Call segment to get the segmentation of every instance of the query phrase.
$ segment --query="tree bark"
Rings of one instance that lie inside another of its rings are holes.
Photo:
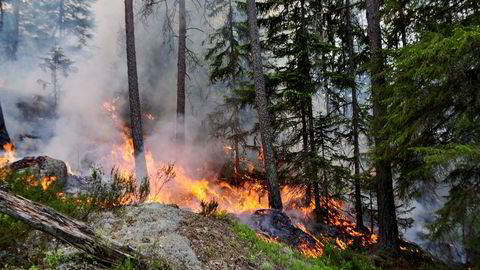
[[[11,40],[9,46],[6,47],[8,48],[7,55],[10,60],[17,60],[17,56],[19,41],[19,32],[20,10],[20,0],[14,0],[13,3],[13,27]]]
[[[142,121],[141,112],[141,108],[138,85],[135,42],[133,7],[133,0],[125,0],[125,12],[126,34],[127,65],[128,73],[129,98],[131,126],[135,160],[135,168],[137,183],[137,188],[144,184],[146,177],[148,174],[144,150]]]
[[[178,145],[183,145],[185,141],[185,89],[186,67],[186,13],[185,0],[179,0],[179,30],[178,51],[177,74],[177,116],[176,137]]]
[[[60,40],[64,35],[65,23],[65,0],[60,0],[59,3],[59,9],[58,28]]]
[[[301,120],[302,130],[301,128],[303,150],[302,153],[302,161],[304,164],[305,178],[306,182],[305,203],[306,206],[309,207],[311,203],[312,193],[312,185],[313,185],[311,177],[311,170],[312,172],[311,164],[309,164],[309,143],[308,141],[309,135],[307,132],[307,113],[305,108],[305,104],[303,101],[300,109],[301,115]]]
[[[0,211],[31,226],[35,229],[42,231],[93,256],[102,263],[110,266],[128,259],[138,263],[144,267],[146,266],[146,262],[139,253],[127,246],[122,246],[108,240],[103,237],[96,234],[93,229],[81,222],[69,218],[61,214],[53,209],[31,201],[20,196],[12,195],[0,189]]]
[[[3,2],[4,1],[0,0],[0,32],[4,31],[3,30],[4,20],[4,13]]]
[[[268,190],[269,206],[276,209],[282,209],[282,203],[278,184],[277,175],[276,162],[273,151],[273,134],[271,125],[271,121],[268,109],[268,104],[263,71],[263,65],[261,57],[261,52],[258,27],[257,22],[256,4],[255,0],[248,0],[247,7],[249,30],[251,46],[252,59],[254,71],[254,78],[256,90],[256,95],[255,99],[260,126],[260,130],[264,152],[264,161],[266,169]]]
[[[354,167],[354,179],[355,201],[356,223],[356,229],[363,232],[366,228],[363,222],[362,197],[361,195],[360,172],[360,161],[359,138],[359,107],[357,97],[357,93],[355,77],[356,77],[354,56],[353,37],[352,14],[350,0],[346,0],[346,7],[345,11],[346,23],[346,38],[348,58],[348,62],[349,84],[351,88],[352,100],[352,126],[354,153],[353,159]]]
[[[237,78],[236,79],[237,64],[237,60],[235,54],[235,48],[234,25],[234,12],[232,2],[232,0],[229,0],[229,10],[228,15],[229,31],[230,53],[229,59],[232,66],[232,72],[231,76],[232,82],[232,91],[235,90]],[[234,123],[232,131],[234,138],[234,153],[235,151],[234,163],[235,179],[234,183],[239,185],[240,171],[240,166],[239,143],[239,138],[240,128],[237,105],[234,104],[233,119]]]
[[[11,143],[11,142],[6,126],[3,114],[3,111],[0,102],[0,150],[2,150],[4,145]]]
[[[366,4],[367,8],[368,36],[371,55],[370,71],[371,75],[371,85],[373,109],[373,130],[376,152],[381,157],[375,161],[377,192],[378,215],[379,235],[379,248],[386,250],[396,252],[399,247],[398,230],[396,217],[391,166],[390,161],[384,157],[386,150],[384,135],[381,133],[383,129],[385,122],[384,118],[387,110],[383,104],[385,87],[384,64],[384,59],[382,51],[379,7],[380,5],[379,0],[367,0]]]

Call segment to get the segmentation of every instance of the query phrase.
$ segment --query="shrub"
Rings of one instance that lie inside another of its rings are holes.
[[[209,202],[204,201],[202,200],[200,204],[200,205],[202,209],[200,213],[201,215],[206,216],[213,216],[217,213],[218,207],[219,205],[217,201],[213,200]]]

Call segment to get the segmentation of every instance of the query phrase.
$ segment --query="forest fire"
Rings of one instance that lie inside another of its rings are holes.
[[[259,181],[248,181],[239,187],[233,186],[217,179],[196,178],[188,174],[186,170],[177,165],[173,166],[171,176],[165,175],[165,169],[169,165],[156,161],[151,151],[146,150],[147,167],[149,172],[150,192],[147,198],[147,202],[155,202],[173,204],[199,212],[201,208],[199,204],[203,201],[217,201],[220,209],[234,214],[251,213],[259,209],[268,208],[268,200],[266,191]],[[355,230],[355,224],[347,219],[341,212],[344,206],[342,201],[332,199],[328,199],[329,209],[329,226],[335,227],[339,234],[338,237],[323,235],[319,239],[312,234],[303,223],[314,218],[314,203],[307,206],[303,203],[304,197],[303,190],[286,186],[281,189],[281,196],[287,211],[294,211],[296,217],[294,226],[314,239],[314,244],[302,242],[296,245],[297,249],[306,256],[313,257],[322,256],[324,243],[329,242],[337,246],[341,249],[346,249],[354,243],[367,246],[376,242],[376,234],[365,234]],[[126,177],[133,173],[133,143],[125,131],[123,135],[123,143],[113,145],[111,156],[112,160],[119,170],[120,174]],[[263,235],[263,238],[267,238],[276,243],[277,239]],[[133,198],[125,198],[125,203],[130,203]]]
[[[56,177],[54,176],[45,176],[45,178],[44,176],[40,182],[40,184],[43,190],[47,190],[50,186],[52,183],[56,181]]]
[[[13,144],[9,143],[10,144],[5,144],[3,147],[3,154],[4,155],[0,156],[0,167],[12,162],[15,160],[15,149]]]

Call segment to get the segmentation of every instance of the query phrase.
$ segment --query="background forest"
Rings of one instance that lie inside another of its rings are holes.
[[[480,2],[476,0],[266,0],[259,1],[209,0],[114,1],[100,0],[0,0],[0,144],[4,146],[5,158],[13,144],[17,157],[45,155],[65,161],[73,174],[87,174],[93,167],[118,168],[121,154],[112,153],[112,146],[130,144],[134,159],[127,162],[140,183],[152,175],[151,159],[181,167],[189,177],[218,180],[232,187],[266,194],[269,208],[290,210],[284,191],[287,186],[300,195],[302,207],[311,208],[317,224],[333,224],[330,200],[341,201],[347,217],[354,223],[355,231],[364,234],[378,233],[377,249],[393,253],[401,251],[403,240],[413,242],[450,265],[458,263],[476,270],[480,265],[480,117]],[[150,189],[162,188],[163,184],[150,184]],[[170,199],[162,198],[156,200],[170,203]]]

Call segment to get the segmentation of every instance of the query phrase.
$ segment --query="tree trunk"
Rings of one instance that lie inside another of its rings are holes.
[[[185,89],[186,67],[186,13],[185,0],[179,0],[179,30],[178,51],[177,74],[177,116],[176,137],[178,145],[183,145],[185,141]]]
[[[4,1],[0,0],[0,32],[4,31],[3,30],[4,20],[4,13],[3,2]]]
[[[42,231],[93,256],[100,262],[109,266],[122,262],[127,259],[131,259],[145,267],[146,263],[140,254],[128,246],[122,246],[106,239],[96,234],[93,229],[78,221],[69,218],[56,211],[53,209],[31,201],[20,196],[12,195],[0,189],[0,211],[31,226],[35,229]]]
[[[135,43],[134,25],[133,6],[133,0],[125,0],[125,12],[126,34],[127,65],[128,71],[129,100],[130,110],[130,115],[135,161],[135,169],[137,181],[137,188],[144,184],[147,175],[148,175],[144,150],[141,108],[138,85]]]
[[[309,124],[309,130],[311,158],[310,170],[311,170],[310,174],[311,174],[314,196],[315,205],[319,210],[320,204],[320,198],[319,189],[318,185],[319,185],[317,177],[318,172],[315,164],[314,160],[315,158],[316,160],[317,150],[315,139],[314,121],[313,108],[312,99],[310,99],[308,107],[309,121],[308,126]]]
[[[384,98],[385,78],[383,73],[384,69],[384,59],[382,51],[379,6],[379,0],[366,0],[367,10],[368,34],[371,57],[370,70],[371,68],[371,80],[373,111],[373,131],[375,143],[375,150],[377,154],[383,156],[375,162],[377,193],[378,214],[379,236],[379,248],[395,252],[399,249],[398,229],[396,217],[391,166],[390,162],[383,157],[385,153],[386,152],[385,139],[381,133],[383,129],[385,120],[386,108],[382,103]]]
[[[349,86],[351,87],[352,101],[352,128],[354,152],[353,160],[354,166],[354,179],[355,201],[356,223],[356,229],[360,231],[366,230],[363,221],[362,198],[361,194],[360,173],[360,161],[359,138],[359,107],[357,99],[357,93],[355,77],[356,77],[354,56],[353,39],[352,13],[350,4],[350,0],[346,0],[345,7],[346,5],[346,38],[348,57]]]
[[[58,25],[59,37],[60,39],[63,38],[65,25],[64,23],[65,21],[65,0],[60,0],[59,3],[59,12]]]
[[[232,0],[229,0],[229,11],[228,15],[229,25],[229,34],[230,50],[230,54],[229,59],[232,66],[232,72],[231,76],[232,82],[232,91],[235,90],[237,78],[236,79],[237,61],[235,54],[235,48],[234,25],[234,18],[233,20],[234,12],[232,2]],[[234,163],[235,179],[234,183],[239,185],[240,167],[239,144],[239,135],[240,131],[239,122],[238,111],[237,105],[232,105],[234,106],[233,119],[234,123],[232,133],[234,137],[234,153],[235,151]]]
[[[11,142],[6,126],[3,114],[3,111],[0,102],[0,150],[3,150],[3,146],[7,144],[11,143]]]
[[[308,135],[307,130],[307,117],[306,113],[305,106],[301,105],[301,123],[302,127],[301,131],[302,135],[302,145],[303,143],[302,160],[304,166],[306,185],[305,200],[305,204],[307,207],[311,205],[312,191],[311,170],[312,170],[311,166],[308,161],[309,153]]]
[[[271,121],[268,109],[268,104],[264,78],[258,27],[257,23],[256,6],[255,0],[248,0],[247,7],[249,30],[252,54],[252,59],[254,70],[254,78],[256,90],[256,95],[255,99],[260,126],[260,130],[264,152],[264,161],[266,169],[268,190],[269,206],[276,209],[282,209],[282,204],[277,177],[276,162],[273,151],[273,134],[271,125]]]
[[[373,201],[373,193],[374,192],[370,191],[369,198],[370,202],[369,201],[370,207],[370,214],[371,230],[371,234],[375,233],[374,232],[374,228],[375,228],[374,224]]]
[[[51,72],[52,72],[51,76],[52,78],[52,82],[51,82],[53,90],[54,100],[54,112],[57,113],[58,99],[58,80],[57,71],[60,67],[60,63],[57,62],[57,60],[53,59],[54,63],[54,67]],[[56,57],[53,54],[52,58]]]
[[[329,203],[328,205],[329,199],[329,183],[327,175],[328,171],[326,167],[324,167],[322,171],[322,176],[323,188],[325,203],[325,211],[326,209],[325,220],[326,224],[329,224]],[[324,131],[324,127],[322,126],[319,131],[320,131],[320,137],[321,139],[320,144],[322,148],[321,152],[322,158],[325,162],[326,158],[326,153],[325,151],[326,147]],[[330,115],[330,110],[329,106],[326,106],[326,116]],[[327,93],[325,97],[327,104],[329,103],[329,96]],[[327,81],[325,78],[324,81],[325,85],[327,85]],[[317,205],[320,206],[320,204]]]
[[[13,3],[13,27],[11,40],[9,46],[7,46],[8,50],[7,55],[10,59],[11,60],[17,60],[17,56],[19,41],[19,34],[20,6],[20,0],[14,0]]]

